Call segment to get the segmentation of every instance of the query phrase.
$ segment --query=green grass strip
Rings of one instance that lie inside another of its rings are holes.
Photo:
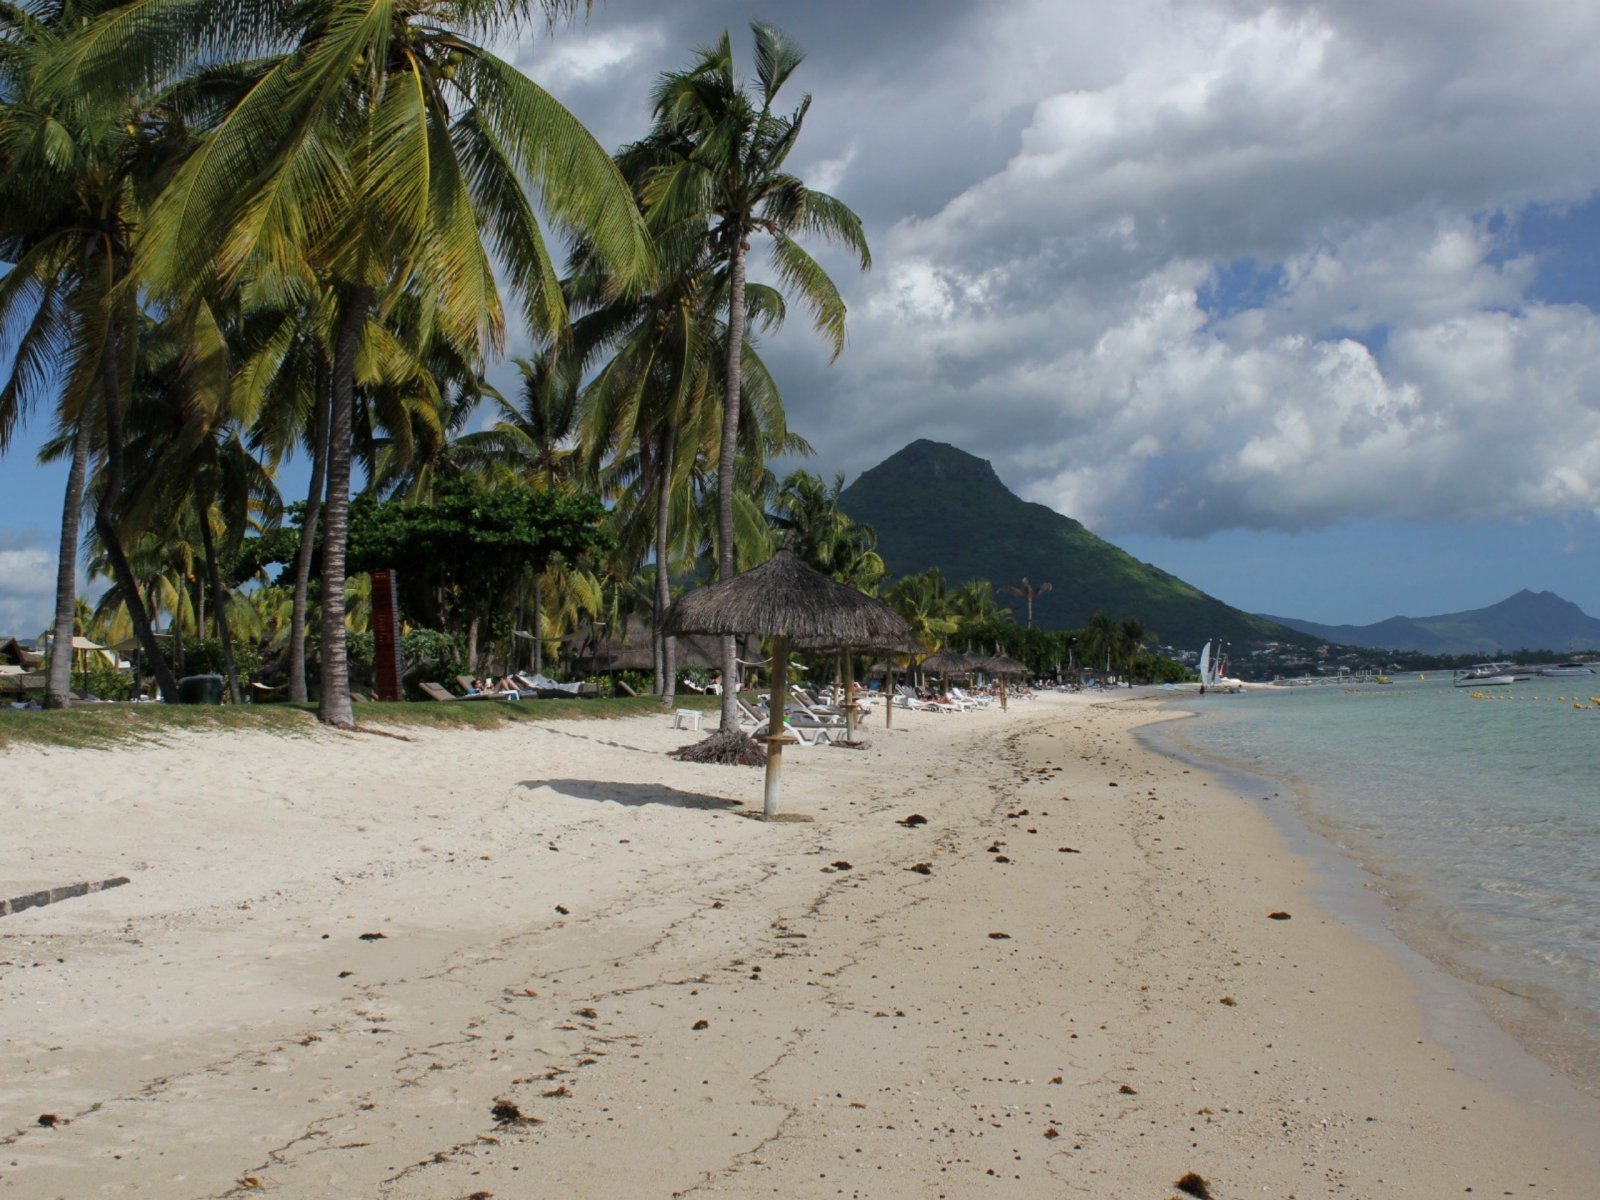
[[[173,733],[241,730],[270,733],[288,737],[303,736],[324,728],[315,720],[315,707],[284,704],[197,706],[158,704],[110,704],[51,711],[0,711],[0,752],[27,746],[107,750],[121,745],[164,742]],[[608,719],[664,713],[659,700],[651,696],[562,700],[358,703],[355,710],[358,727],[498,728],[510,724],[558,719]],[[679,696],[674,706],[716,711],[717,697]]]

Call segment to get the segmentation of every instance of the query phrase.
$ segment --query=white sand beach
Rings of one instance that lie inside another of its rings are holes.
[[[107,751],[20,748],[0,756],[6,791],[0,894],[127,875],[128,885],[0,919],[0,1197],[384,1197],[1165,1197],[1192,1171],[1213,1197],[1592,1197],[1600,1186],[1600,1105],[1481,1022],[1491,1052],[1464,1058],[1433,1036],[1424,1013],[1444,987],[1473,1017],[1464,986],[1421,980],[1395,952],[1321,912],[1307,893],[1316,876],[1251,802],[1202,771],[1139,747],[1131,730],[1172,710],[1157,700],[1046,696],[998,712],[874,715],[866,749],[789,752],[784,805],[811,823],[760,823],[760,772],[679,764],[664,752],[697,736],[656,717],[382,734],[208,734]]]

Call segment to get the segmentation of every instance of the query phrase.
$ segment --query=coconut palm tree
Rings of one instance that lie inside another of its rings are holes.
[[[844,486],[844,474],[837,474],[831,485],[809,472],[798,470],[785,477],[779,487],[770,521],[793,536],[793,549],[800,558],[818,570],[863,591],[871,592],[885,573],[884,563],[876,550],[876,534],[872,528],[849,517],[838,505]]]
[[[938,567],[930,567],[919,574],[902,577],[885,594],[884,600],[907,620],[916,639],[930,655],[939,650],[947,637],[958,630],[958,621],[950,615],[945,581]]]
[[[1112,659],[1120,655],[1121,633],[1117,623],[1102,610],[1096,610],[1085,627],[1078,643],[1083,663],[1091,668],[1103,662],[1105,671],[1110,672]]]
[[[138,465],[137,478],[127,492],[120,524],[130,529],[156,532],[191,524],[200,541],[203,581],[197,578],[197,624],[203,637],[207,589],[233,703],[242,702],[228,619],[229,597],[221,578],[219,554],[237,552],[246,532],[264,523],[277,524],[282,504],[270,471],[244,444],[244,431],[253,419],[249,394],[234,392],[228,338],[211,305],[203,302],[189,311],[176,314],[146,337],[129,413],[128,459]]]
[[[56,425],[70,439],[71,463],[63,509],[54,629],[57,646],[70,645],[79,535],[90,459],[97,437],[107,465],[95,520],[136,631],[165,694],[173,695],[176,683],[153,637],[111,514],[123,482],[121,416],[137,334],[137,297],[128,286],[143,202],[155,181],[187,144],[180,93],[169,90],[145,101],[128,90],[78,91],[53,87],[49,81],[75,31],[116,7],[108,0],[63,0],[58,4],[0,4],[0,253],[11,267],[0,284],[0,351],[9,352],[11,366],[0,394],[0,452],[4,451],[18,422],[49,392],[57,392]],[[44,703],[57,708],[70,702],[70,654],[53,654]]]
[[[949,603],[951,614],[958,619],[963,629],[974,628],[1013,620],[1010,610],[1000,605],[995,598],[993,584],[987,580],[973,579],[960,585],[949,593]]]
[[[1155,634],[1147,629],[1142,621],[1132,617],[1122,620],[1117,629],[1118,655],[1121,660],[1126,663],[1127,673],[1131,679],[1138,659],[1147,644],[1152,643],[1155,639]]]
[[[727,31],[686,70],[663,74],[653,93],[654,131],[646,140],[655,159],[644,190],[646,216],[657,236],[703,235],[726,270],[727,324],[724,397],[741,397],[746,308],[746,263],[753,238],[767,237],[775,276],[809,305],[816,327],[831,341],[835,359],[844,346],[846,306],[834,283],[795,238],[810,233],[855,250],[862,269],[870,267],[870,255],[859,217],[836,198],[810,188],[784,168],[800,134],[810,100],[808,95],[786,116],[773,111],[780,90],[804,58],[797,46],[772,26],[753,24],[757,87],[753,96],[737,77]],[[718,571],[723,580],[736,573],[734,487],[741,406],[729,402],[723,406],[718,472]],[[722,728],[733,729],[738,721],[733,687],[723,690]],[[724,677],[731,683],[736,677],[732,639],[725,640]]]
[[[1026,600],[1026,628],[1031,630],[1033,626],[1033,609],[1035,600],[1053,589],[1053,583],[1045,582],[1035,585],[1030,583],[1028,577],[1024,576],[1020,586],[1008,586],[1005,590],[1010,594]]]
[[[593,242],[620,290],[649,274],[648,242],[635,206],[612,161],[570,113],[530,80],[477,41],[520,27],[539,8],[552,17],[573,7],[563,0],[450,4],[327,0],[319,4],[283,4],[265,0],[147,0],[94,22],[76,42],[72,76],[84,87],[137,75],[148,79],[217,52],[272,58],[256,86],[230,110],[154,203],[137,262],[158,297],[182,293],[199,281],[235,286],[254,275],[290,296],[326,291],[333,297],[323,555],[320,719],[333,725],[353,727],[344,636],[344,592],[357,360],[373,315],[393,307],[408,290],[424,298],[434,332],[469,356],[498,352],[506,326],[494,269],[499,264],[537,338],[555,337],[566,321],[562,297],[527,189],[537,191],[544,215],[559,229],[581,231]]]

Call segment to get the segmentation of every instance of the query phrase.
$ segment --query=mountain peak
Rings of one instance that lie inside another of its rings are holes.
[[[860,480],[869,477],[911,475],[924,482],[961,483],[984,485],[1009,496],[1009,492],[989,461],[978,457],[952,445],[927,439],[917,439],[876,466],[863,473]]]
[[[1032,605],[1036,626],[1063,630],[1080,626],[1099,608],[1115,618],[1138,617],[1163,641],[1178,645],[1197,645],[1208,636],[1223,636],[1235,641],[1299,640],[1293,632],[1238,612],[1171,575],[1139,561],[1048,506],[1023,501],[1007,488],[988,461],[948,444],[920,438],[863,473],[841,494],[842,509],[877,530],[879,551],[893,577],[938,567],[952,588],[972,579],[989,580],[1003,604],[1022,579],[1053,586]],[[1019,599],[1008,601],[1020,622],[1026,611]]]

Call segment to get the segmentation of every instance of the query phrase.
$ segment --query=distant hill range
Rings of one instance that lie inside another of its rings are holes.
[[[1495,654],[1521,649],[1541,649],[1559,653],[1600,649],[1600,621],[1585,614],[1577,605],[1548,591],[1536,593],[1525,589],[1496,604],[1481,609],[1416,618],[1397,616],[1369,625],[1327,625],[1290,618],[1265,616],[1261,617],[1314,636],[1321,641],[1361,647],[1443,654]]]
[[[1023,501],[1006,488],[988,462],[947,444],[919,439],[864,473],[841,494],[842,510],[876,530],[880,552],[892,578],[938,567],[951,587],[972,579],[988,579],[1020,623],[1026,616],[1026,602],[1003,591],[1023,580],[1054,585],[1034,603],[1034,625],[1048,630],[1082,627],[1098,608],[1116,619],[1134,617],[1144,622],[1161,643],[1198,649],[1207,638],[1218,637],[1237,643],[1276,641],[1305,645],[1315,640],[1276,621],[1237,610],[1168,573],[1140,561],[1047,506]]]

